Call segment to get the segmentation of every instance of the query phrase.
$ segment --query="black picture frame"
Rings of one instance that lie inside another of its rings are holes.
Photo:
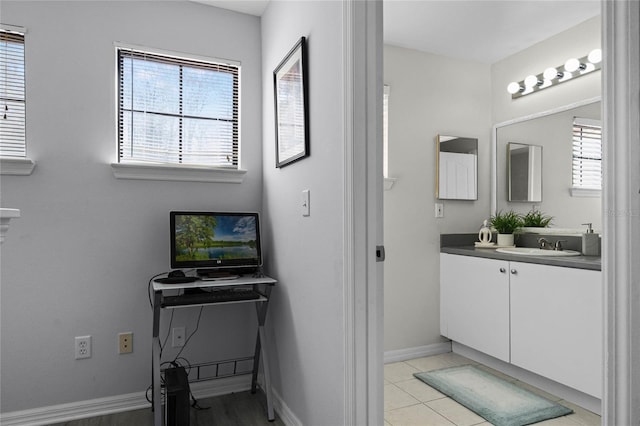
[[[276,168],[281,168],[300,160],[310,155],[308,108],[308,83],[306,37],[301,37],[273,72],[274,84],[276,151]]]

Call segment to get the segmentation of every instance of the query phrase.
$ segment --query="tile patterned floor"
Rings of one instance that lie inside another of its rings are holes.
[[[492,425],[481,417],[449,398],[414,377],[413,373],[433,370],[467,364],[473,364],[490,372],[508,381],[516,383],[525,388],[551,400],[556,401],[573,409],[574,413],[568,416],[537,423],[537,426],[601,426],[601,420],[600,416],[506,375],[454,353],[448,353],[439,355],[414,359],[402,362],[391,363],[384,366],[384,410],[385,426],[472,426],[477,425],[488,426]]]

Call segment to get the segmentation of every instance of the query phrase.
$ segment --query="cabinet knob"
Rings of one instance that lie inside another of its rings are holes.
[[[498,270],[502,273],[505,273],[506,271],[506,269],[502,267]]]
[[[511,274],[515,274],[513,275],[517,274],[517,270],[515,269],[511,269]]]

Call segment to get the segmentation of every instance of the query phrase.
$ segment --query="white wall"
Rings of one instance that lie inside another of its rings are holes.
[[[385,267],[385,351],[413,348],[442,341],[439,331],[439,238],[441,233],[477,232],[489,212],[489,193],[491,106],[490,75],[489,65],[459,60],[392,46],[384,46],[384,83],[390,85],[389,110],[389,176],[399,178],[392,189],[384,193],[384,225],[386,254]],[[437,133],[478,138],[478,201],[440,200],[444,205],[444,218],[434,218],[435,188],[435,137]]]
[[[267,324],[270,328],[274,392],[278,393],[303,424],[314,425],[337,425],[343,423],[345,389],[343,289],[343,218],[344,204],[342,92],[342,2],[311,2],[272,1],[262,17],[264,173],[263,215],[268,232],[265,239],[272,254],[268,260],[268,270],[280,280],[273,292]],[[309,58],[308,63],[311,156],[281,169],[275,169],[275,140],[272,72],[301,36],[307,37]],[[301,217],[301,192],[304,188],[310,190],[311,217]]]
[[[2,247],[1,290],[2,412],[144,391],[150,383],[151,313],[147,296],[148,278],[169,268],[169,211],[175,209],[260,210],[262,202],[262,116],[260,19],[189,2],[75,2],[42,2],[2,1],[2,22],[26,27],[27,101],[27,154],[38,162],[33,175],[25,177],[1,176],[2,206],[20,208],[23,217],[12,222],[9,237]],[[114,41],[242,61],[242,167],[249,170],[243,184],[226,184],[116,180],[109,165],[116,158]],[[254,313],[250,311],[229,309],[205,310],[199,331],[183,354],[192,362],[251,354],[255,335]],[[74,360],[74,336],[93,335],[93,358]],[[134,354],[117,355],[116,334],[125,331],[134,332]],[[197,313],[178,312],[173,323],[193,332]],[[222,336],[224,344],[211,346],[209,332]]]
[[[597,16],[520,52],[510,56],[492,65],[491,70],[493,124],[525,116],[591,98],[601,94],[601,72],[596,72],[542,91],[513,100],[505,88],[510,82],[523,80],[527,76],[531,74],[537,74],[549,67],[558,67],[571,57],[581,57],[588,54],[592,50],[601,46],[600,16]]]

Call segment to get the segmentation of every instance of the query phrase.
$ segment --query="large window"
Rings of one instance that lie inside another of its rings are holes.
[[[120,47],[118,53],[118,162],[123,163],[136,163],[177,164],[232,168],[238,168],[239,122],[239,64],[223,63]]]
[[[572,188],[574,195],[578,195],[581,190],[589,192],[600,191],[602,187],[602,150],[601,125],[600,121],[596,120],[580,118],[575,118],[573,125],[573,140],[572,144],[573,148],[572,165]]]
[[[0,27],[0,100],[1,104],[0,121],[0,157],[26,158],[25,119],[25,75],[24,52],[24,34]]]

